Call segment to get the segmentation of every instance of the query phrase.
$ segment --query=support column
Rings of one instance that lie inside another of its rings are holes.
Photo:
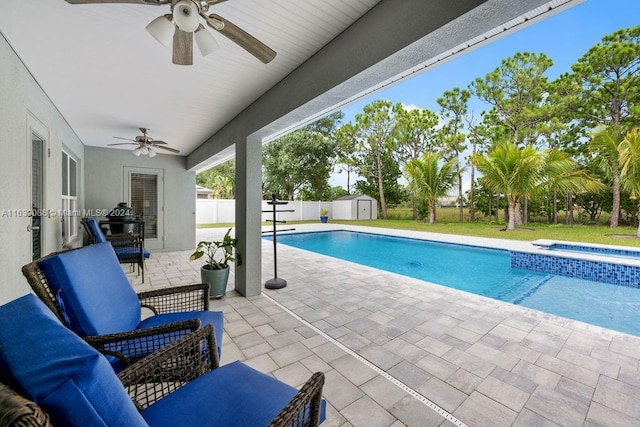
[[[236,199],[235,220],[236,226],[235,235],[238,240],[238,249],[242,257],[242,265],[236,268],[235,281],[235,289],[245,297],[260,295],[262,287],[261,266],[261,249],[262,245],[261,232],[262,167],[262,143],[260,139],[249,137],[246,140],[236,143]]]

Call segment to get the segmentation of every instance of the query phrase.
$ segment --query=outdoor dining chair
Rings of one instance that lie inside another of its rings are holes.
[[[115,234],[107,236],[102,230],[99,223],[96,218],[84,218],[80,221],[88,235],[90,243],[97,243],[110,242],[112,245],[120,263],[125,264],[137,265],[142,277],[142,283],[144,283],[144,261],[150,257],[150,253],[144,246],[144,221],[135,221],[141,228],[139,232],[130,234],[126,233]]]
[[[33,291],[57,316],[62,322],[105,354],[110,355],[115,370],[119,370],[201,325],[212,324],[214,328],[220,355],[223,329],[223,312],[209,310],[209,284],[205,283],[163,288],[136,293],[121,267],[110,243],[106,242],[52,254],[23,266],[22,271]],[[143,308],[150,311],[151,315],[142,320]]]
[[[316,371],[299,390],[273,377],[260,372],[239,361],[220,366],[211,324],[169,345],[116,374],[103,356],[67,328],[33,295],[26,295],[0,306],[0,381],[15,392],[7,405],[0,394],[0,420],[6,420],[5,415],[15,417],[15,405],[25,409],[22,425],[47,426],[50,418],[51,424],[61,426],[106,426],[255,427],[316,426],[326,418],[326,402],[321,398],[325,374]]]

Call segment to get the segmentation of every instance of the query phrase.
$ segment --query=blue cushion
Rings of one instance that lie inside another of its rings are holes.
[[[94,243],[100,243],[107,242],[106,236],[105,236],[100,227],[97,220],[94,218],[88,218],[85,220],[92,235],[92,240],[93,238]]]
[[[121,267],[110,243],[104,242],[76,249],[45,258],[38,262],[52,290],[63,300],[65,313],[69,319],[71,328],[81,336],[100,335],[135,330],[140,321],[141,311],[138,298]]]
[[[271,421],[297,393],[296,389],[274,378],[260,372],[240,362],[233,363],[220,367],[194,380],[142,411],[142,415],[150,426],[202,426],[204,419],[208,425],[221,426],[246,427],[267,426]],[[320,421],[324,421],[326,408],[323,400],[320,417]]]
[[[190,312],[180,312],[159,314],[148,318],[144,320],[139,324],[138,329],[162,325],[172,322],[193,319],[200,319],[202,326],[210,324],[214,327],[214,332],[217,346],[218,354],[221,355],[221,350],[223,335],[223,312],[217,311],[192,311]]]
[[[132,246],[114,246],[114,250],[119,260],[137,260],[140,256],[140,251],[141,253],[140,247]]]
[[[68,426],[145,426],[146,424],[105,358],[75,334],[60,323],[43,303],[34,296],[29,294],[0,307],[0,369],[11,387],[39,405],[51,416],[53,425]]]
[[[149,259],[151,255],[147,249],[145,248],[143,248],[143,255],[145,259]]]

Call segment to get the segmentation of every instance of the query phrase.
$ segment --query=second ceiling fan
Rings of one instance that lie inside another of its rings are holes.
[[[276,57],[276,52],[248,33],[227,20],[216,14],[207,14],[210,6],[227,0],[64,0],[71,4],[91,4],[124,3],[152,5],[156,6],[169,4],[171,13],[159,17],[153,20],[146,28],[152,36],[165,46],[173,42],[173,63],[180,65],[193,65],[193,39],[204,57],[217,49],[218,45],[214,38],[200,22],[200,17],[210,27],[231,40],[266,64],[272,61]]]
[[[154,139],[148,136],[149,129],[145,128],[139,128],[143,134],[135,137],[135,139],[120,137],[113,137],[115,138],[133,142],[121,143],[116,143],[108,144],[108,146],[129,145],[139,145],[133,150],[133,154],[137,156],[143,155],[147,155],[154,158],[156,154],[155,149],[160,149],[175,153],[179,153],[181,151],[167,146],[166,142]]]

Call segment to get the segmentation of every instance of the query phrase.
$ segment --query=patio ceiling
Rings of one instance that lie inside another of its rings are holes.
[[[153,6],[141,4],[101,4],[73,5],[61,0],[3,0],[0,4],[0,30],[85,145],[103,147],[115,142],[114,136],[132,138],[140,134],[139,127],[149,128],[151,137],[166,141],[186,155],[375,5],[380,0],[277,0],[273,1],[233,0],[211,7],[209,12],[218,14],[255,36],[277,52],[276,58],[266,65],[219,33],[213,35],[221,47],[209,56],[202,57],[196,47],[193,66],[172,65],[170,48],[163,47],[144,28],[154,18],[170,12],[169,5]]]
[[[192,67],[171,64],[171,48],[164,48],[146,32],[145,26],[155,18],[169,12],[169,5],[153,6],[141,4],[100,4],[72,5],[62,0],[1,0],[0,5],[0,30],[47,94],[86,146],[104,147],[115,142],[114,136],[132,138],[140,134],[139,127],[149,128],[151,137],[165,141],[189,157],[188,168],[202,168],[215,154],[218,161],[233,154],[229,135],[222,130],[240,127],[261,129],[260,138],[290,129],[306,119],[354,100],[358,97],[454,56],[569,5],[577,4],[581,0],[521,0],[467,0],[454,3],[440,0],[322,0],[229,0],[210,9],[254,35],[277,52],[276,58],[266,65],[220,34],[213,34],[221,48],[205,58],[196,50]],[[298,97],[280,111],[269,108],[294,95]],[[309,94],[290,93],[292,86]],[[312,86],[306,83],[314,71]],[[298,108],[306,102],[310,104],[304,109]]]

